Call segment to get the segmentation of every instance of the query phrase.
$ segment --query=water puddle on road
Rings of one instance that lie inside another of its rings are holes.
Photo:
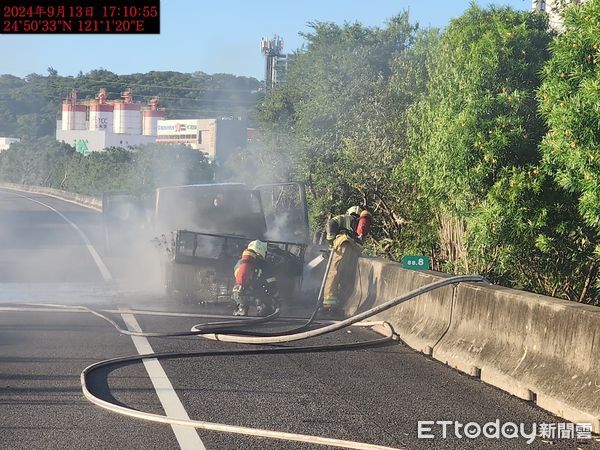
[[[125,294],[116,288],[106,284],[82,283],[0,283],[0,303],[56,303],[74,305],[96,304],[109,301]]]
[[[165,296],[163,292],[133,290],[111,283],[35,283],[5,282],[0,284],[0,308],[4,305],[8,306],[23,305],[36,306],[47,305],[85,306],[95,309],[102,309],[106,308],[115,309],[123,308],[144,309],[163,311],[195,312],[213,310],[196,302],[178,302]],[[228,310],[232,308],[227,304]]]

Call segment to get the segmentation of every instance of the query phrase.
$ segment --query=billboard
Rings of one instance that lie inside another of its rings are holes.
[[[166,135],[185,135],[196,134],[198,129],[198,120],[159,120],[157,126],[157,135],[158,137]]]

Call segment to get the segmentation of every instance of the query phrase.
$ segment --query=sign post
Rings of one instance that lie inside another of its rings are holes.
[[[406,255],[402,257],[402,266],[404,269],[417,270],[430,270],[430,259],[428,256],[410,255]]]

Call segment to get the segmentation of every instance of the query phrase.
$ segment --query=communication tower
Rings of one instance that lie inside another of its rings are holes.
[[[262,37],[261,42],[261,50],[265,58],[265,89],[271,89],[278,83],[283,82],[287,71],[289,55],[283,54],[284,40],[276,34],[272,39]]]

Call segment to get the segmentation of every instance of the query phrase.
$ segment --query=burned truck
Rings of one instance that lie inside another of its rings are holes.
[[[302,183],[292,182],[257,186],[252,189],[241,183],[226,183],[164,187],[156,189],[152,196],[143,198],[120,193],[105,194],[103,198],[104,225],[107,249],[125,249],[137,240],[152,241],[160,253],[166,293],[174,298],[205,302],[216,302],[229,300],[233,286],[233,267],[248,243],[256,238],[268,243],[268,256],[275,264],[283,298],[293,298],[301,289],[304,257],[309,240],[309,234],[305,187]]]

